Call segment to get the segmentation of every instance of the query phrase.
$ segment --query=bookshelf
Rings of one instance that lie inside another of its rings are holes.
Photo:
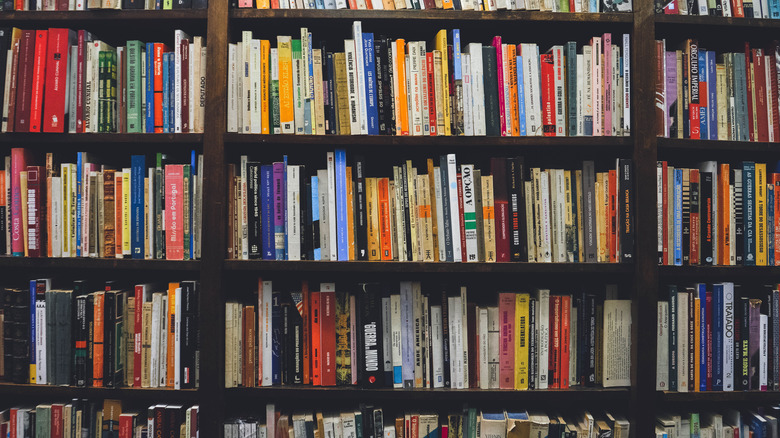
[[[5,153],[13,146],[72,152],[83,150],[123,158],[130,147],[146,151],[199,149],[204,155],[203,257],[197,261],[89,259],[32,259],[0,257],[0,271],[20,280],[33,275],[117,276],[128,279],[142,274],[197,278],[201,281],[200,308],[201,339],[200,386],[197,390],[106,389],[0,384],[0,399],[29,402],[89,398],[116,398],[136,402],[184,402],[200,405],[202,437],[221,437],[223,420],[230,415],[229,409],[243,403],[259,406],[266,402],[353,403],[374,401],[392,405],[439,403],[501,403],[525,407],[625,407],[634,437],[650,436],[658,412],[670,404],[765,403],[780,401],[780,393],[764,392],[706,393],[668,393],[655,391],[655,336],[659,285],[671,280],[768,279],[780,275],[780,269],[759,267],[658,267],[656,250],[655,177],[657,157],[695,156],[706,151],[735,159],[745,152],[768,155],[780,152],[780,144],[657,139],[655,133],[655,39],[689,34],[733,37],[733,30],[750,37],[767,37],[780,27],[780,20],[655,15],[650,0],[634,0],[634,12],[601,14],[512,11],[486,12],[410,11],[230,10],[228,1],[211,0],[207,10],[152,11],[2,12],[0,26],[36,27],[81,26],[106,32],[116,29],[119,38],[144,35],[144,28],[155,27],[148,38],[169,34],[178,27],[196,29],[206,36],[208,56],[206,112],[208,120],[203,134],[0,134],[0,148]],[[579,388],[565,391],[397,390],[365,390],[354,388],[273,387],[224,389],[224,306],[227,286],[236,278],[250,279],[259,273],[281,277],[305,274],[342,276],[436,276],[459,275],[486,282],[491,274],[574,286],[583,281],[618,282],[632,290],[632,387],[613,389]],[[498,154],[529,154],[542,157],[571,154],[601,159],[632,157],[635,168],[636,259],[633,264],[607,264],[477,263],[463,264],[399,262],[310,262],[226,260],[226,172],[228,156],[277,147],[294,154],[326,151],[337,145],[369,155],[379,148],[391,155],[424,148],[432,154],[446,151],[459,152],[475,145]],[[227,45],[237,31],[268,26],[273,30],[308,26],[327,36],[333,22],[341,30],[354,20],[363,20],[364,28],[384,29],[400,25],[420,27],[460,27],[469,31],[471,37],[487,42],[495,28],[514,33],[520,21],[524,32],[536,32],[542,41],[550,28],[574,36],[606,28],[632,33],[632,137],[535,138],[336,136],[252,135],[227,133]]]

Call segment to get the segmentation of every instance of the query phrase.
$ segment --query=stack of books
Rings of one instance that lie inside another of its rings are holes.
[[[228,96],[228,132],[267,134],[407,135],[418,136],[455,135],[486,136],[630,136],[630,38],[628,33],[614,39],[610,32],[595,36],[581,48],[575,41],[553,46],[545,53],[534,43],[508,44],[499,36],[494,37],[491,44],[461,43],[460,29],[438,31],[433,43],[392,38],[363,31],[361,21],[352,25],[352,37],[334,47],[316,43],[309,29],[301,28],[300,37],[276,36],[276,47],[272,49],[270,40],[253,38],[252,31],[244,31],[240,42],[229,45]]]
[[[754,410],[745,410],[728,408],[717,411],[677,413],[665,413],[656,417],[655,438],[667,438],[687,436],[721,436],[729,438],[736,437],[761,436],[773,436],[778,430],[778,418],[780,414],[777,406],[760,406]]]

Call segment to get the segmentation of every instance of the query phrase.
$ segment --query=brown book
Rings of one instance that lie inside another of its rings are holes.
[[[107,169],[103,171],[103,201],[104,205],[103,212],[103,238],[104,242],[103,249],[103,257],[111,258],[115,257],[115,188],[114,181],[115,171]]]
[[[30,122],[32,95],[32,86],[34,65],[35,45],[35,30],[23,30],[19,46],[17,73],[16,98],[14,104],[10,107],[15,109],[14,132],[29,132],[30,128]]]
[[[255,306],[250,306],[244,307],[244,327],[243,331],[244,339],[243,370],[243,386],[248,387],[253,387],[256,381],[255,376],[256,365],[255,350],[256,343],[255,338],[255,324],[256,318]]]

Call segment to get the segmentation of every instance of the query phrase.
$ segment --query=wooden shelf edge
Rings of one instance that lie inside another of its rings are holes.
[[[746,402],[754,402],[759,403],[773,401],[780,401],[780,391],[719,391],[697,392],[682,392],[660,391],[657,394],[660,400],[666,402]]]
[[[719,276],[727,278],[732,277],[752,277],[759,276],[761,277],[780,276],[780,266],[659,266],[659,279],[666,279],[697,277],[703,280],[713,280],[720,281]]]
[[[159,10],[125,10],[101,9],[100,10],[78,11],[21,11],[3,12],[0,16],[0,23],[5,22],[76,21],[130,20],[152,20],[156,21],[163,20],[205,20],[207,16],[207,10],[203,9]]]
[[[126,400],[149,400],[150,402],[184,400],[196,401],[198,397],[198,389],[185,389],[181,390],[148,388],[104,388],[84,387],[20,384],[7,383],[1,382],[0,387],[0,398],[16,396],[22,398],[39,398],[48,402],[65,401],[72,398],[101,399],[108,398]]]
[[[680,151],[685,150],[700,151],[726,151],[743,152],[747,151],[756,152],[780,152],[780,143],[774,142],[752,142],[732,141],[710,140],[675,139],[669,138],[658,138],[658,149],[664,151]]]
[[[694,25],[698,26],[729,27],[775,28],[780,28],[780,20],[774,19],[752,18],[726,17],[701,16],[689,15],[669,15],[659,14],[655,16],[655,23],[665,25],[674,25],[687,26]]]
[[[152,143],[202,143],[203,139],[203,134],[172,134],[168,133],[164,134],[152,133],[107,133],[77,134],[27,133],[2,133],[0,136],[0,144],[7,143],[22,146],[26,143],[68,143],[79,144],[83,143],[87,144],[98,143],[102,144],[121,143],[131,143],[135,144]]]
[[[190,260],[186,261],[170,260],[113,259],[107,258],[87,258],[83,257],[65,258],[38,258],[22,257],[0,256],[0,268],[37,268],[76,269],[114,269],[137,270],[159,270],[182,271],[200,271],[201,260]]]

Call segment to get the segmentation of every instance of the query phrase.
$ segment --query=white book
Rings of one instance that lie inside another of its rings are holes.
[[[182,76],[182,58],[181,45],[184,40],[190,41],[191,37],[180,29],[176,29],[174,33],[174,101],[175,133],[182,133],[182,95],[183,91],[181,86],[182,82],[180,79]],[[249,45],[245,42],[245,51]]]
[[[477,336],[478,354],[478,361],[479,371],[478,382],[480,389],[489,389],[489,376],[488,359],[489,355],[488,350],[489,347],[488,342],[488,329],[489,323],[488,318],[488,308],[484,307],[479,307],[477,317],[478,332]]]
[[[355,41],[347,38],[344,42],[347,76],[347,83],[349,102],[350,134],[355,135],[360,135],[361,131],[360,120],[360,113],[359,92],[357,74]]]
[[[613,78],[612,95],[611,97],[612,101],[612,136],[623,136],[622,128],[623,128],[622,120],[623,114],[623,88],[620,52],[620,48],[616,43],[611,46],[612,50],[612,55],[611,60],[613,64],[612,69]]]
[[[10,82],[13,60],[13,49],[8,49],[7,54],[5,70],[6,71],[5,76],[6,80],[4,86],[4,98],[2,104],[2,124],[0,125],[0,129],[3,133],[8,131],[8,116],[9,108],[10,90],[11,80]]]
[[[228,49],[228,79],[227,102],[227,128],[228,132],[238,132],[237,113],[238,109],[237,94],[237,79],[236,52],[237,48],[236,44],[230,43]]]
[[[245,66],[244,62],[245,52],[243,42],[239,41],[236,48],[236,64],[237,72],[236,77],[237,83],[236,88],[237,124],[239,133],[248,133],[247,124],[250,122],[247,120],[248,112],[246,105],[245,77],[244,70]]]
[[[272,299],[273,285],[271,281],[262,281],[262,308],[261,312],[262,320],[262,356],[262,386],[272,386],[272,352],[273,348],[272,317]]]
[[[401,322],[401,302],[399,293],[390,295],[391,307],[391,351],[393,370],[393,388],[403,388],[402,369],[402,345]]]
[[[318,169],[317,174],[318,182],[320,222],[320,250],[322,260],[331,260],[330,242],[329,235],[330,231],[329,204],[328,198],[334,195],[329,194],[328,183],[328,173],[327,169]]]
[[[461,54],[461,62],[463,101],[464,136],[474,136],[472,97],[471,62],[471,59],[469,54],[465,52]]]
[[[677,366],[678,375],[677,377],[678,385],[677,392],[688,392],[688,378],[687,374],[688,370],[688,316],[687,312],[677,312]],[[678,292],[678,299],[677,303],[678,309],[688,309],[688,292]]]
[[[63,212],[62,199],[62,180],[60,176],[52,177],[51,188],[52,217],[51,220],[52,226],[50,231],[51,233],[52,245],[52,257],[62,257],[62,245],[61,241],[62,237],[62,216]],[[10,172],[6,172],[6,174],[10,174]]]
[[[536,260],[539,262],[552,262],[552,245],[551,214],[549,173],[548,171],[541,171],[539,181],[539,188],[541,204],[540,212],[541,220],[541,260]]]
[[[148,189],[147,195],[149,202],[148,215],[146,223],[147,233],[147,239],[148,245],[146,250],[147,258],[154,258],[155,250],[154,236],[155,230],[155,210],[152,206],[151,200],[154,200],[155,186],[154,182],[155,180],[155,168],[148,168]]]
[[[661,391],[669,390],[669,305],[668,301],[659,301],[657,313],[657,354],[656,377],[656,390]]]
[[[631,76],[630,67],[631,63],[630,52],[630,34],[623,34],[622,42],[623,72],[623,78],[622,82],[623,86],[622,104],[623,120],[623,136],[630,136],[630,128],[631,124],[630,120],[631,110]]]
[[[469,350],[468,342],[467,305],[467,286],[460,286],[461,320],[461,338],[460,342],[462,346],[461,363],[461,367],[463,375],[463,389],[469,388],[468,364]]]
[[[592,63],[593,65],[592,48],[590,45],[584,45],[582,49],[582,62],[583,60],[582,73],[584,85],[582,88],[583,90],[582,108],[583,114],[583,135],[593,135],[592,127],[593,119],[593,104],[592,100],[593,92]]]
[[[550,329],[549,324],[549,302],[550,293],[549,289],[537,289],[535,296],[538,305],[538,309],[536,325],[537,335],[537,348],[538,360],[536,381],[537,383],[536,389],[547,389],[549,369],[548,365]]]
[[[323,82],[323,78],[322,49],[315,49],[312,51],[313,61],[313,77],[314,83],[319,85],[313,85],[314,91],[314,97],[312,101],[314,120],[313,134],[317,135],[325,135],[325,125],[326,121],[324,115],[324,92],[322,84]]]
[[[422,387],[424,364],[423,366],[422,351],[422,306],[421,287],[420,282],[414,281],[412,283],[413,309],[413,315],[414,351],[414,383],[415,387]]]
[[[405,239],[406,223],[404,212],[404,197],[400,182],[402,177],[401,168],[398,166],[394,166],[394,180],[399,182],[395,188],[395,204],[394,202],[395,211],[396,233],[395,231],[396,241],[396,249],[393,253],[399,261],[407,261],[407,251]]]
[[[393,369],[391,345],[392,345],[392,315],[391,298],[388,296],[383,297],[381,302],[382,306],[382,328],[383,362],[383,368],[386,376],[392,376]],[[353,375],[354,380],[357,376]]]
[[[270,48],[270,66],[271,74],[270,81],[279,81],[279,73],[278,60],[279,62],[278,53],[278,48]],[[273,130],[273,134],[281,134],[281,126],[276,126]]]
[[[97,106],[93,106],[93,93],[96,97],[97,95],[95,88],[95,80],[92,75],[93,65],[97,63],[97,61],[93,61],[94,53],[92,49],[93,42],[88,42],[84,50],[84,55],[85,59],[84,64],[84,88],[83,111],[83,118],[84,132],[87,133],[92,132],[92,123],[96,124],[96,120],[92,121],[93,117],[96,119]]]
[[[305,134],[304,85],[305,87],[304,79],[307,75],[306,65],[304,65],[302,56],[303,50],[299,51],[293,51],[292,58],[293,101],[294,117],[294,132],[297,136]]]
[[[411,87],[408,92],[410,97],[409,104],[412,116],[410,120],[410,125],[411,135],[416,136],[420,136],[424,135],[423,130],[423,112],[422,105],[421,84],[422,78],[420,62],[420,44],[416,41],[411,41],[408,43],[409,57],[409,68],[411,76],[410,81]]]
[[[47,312],[45,299],[36,299],[35,304],[35,339],[36,367],[36,383],[44,385],[49,383],[48,379],[46,337],[47,326],[46,313]]]
[[[554,206],[557,210],[556,214],[557,220],[555,227],[556,254],[555,257],[558,262],[567,262],[565,219],[566,217],[566,204],[565,181],[564,169],[555,169],[554,174],[555,176],[554,187],[550,187],[556,191],[556,202]]]
[[[77,124],[76,115],[77,110],[76,89],[78,57],[78,46],[75,45],[70,46],[69,63],[67,73],[68,80],[66,86],[66,110],[69,115],[68,119],[69,123],[67,132],[71,133],[75,133]],[[10,77],[10,69],[6,74],[6,78]],[[5,96],[9,91],[7,87]]]
[[[250,53],[249,72],[251,101],[250,121],[249,125],[251,134],[257,134],[261,133],[262,126],[261,111],[261,76],[265,74],[261,69],[260,39],[252,39]],[[194,102],[191,101],[190,108],[195,108]]]
[[[541,94],[539,76],[540,71],[539,60],[539,50],[537,44],[521,44],[521,48],[523,65],[523,84],[525,95],[526,129],[529,136],[542,136],[541,119]]]
[[[438,243],[439,261],[446,261],[446,251],[444,231],[444,220],[443,205],[441,179],[441,170],[438,166],[434,168],[434,175],[435,185],[434,183],[436,209],[437,215],[437,226],[439,231],[437,237]]]
[[[461,253],[460,232],[458,198],[457,193],[458,189],[457,184],[457,164],[455,154],[447,154],[447,162],[448,194],[450,199],[451,221],[451,230],[453,246],[453,254],[455,262],[461,262]]]
[[[380,438],[395,438],[396,436],[395,426],[393,425],[385,425],[383,431],[384,432],[382,437]]]
[[[358,99],[359,105],[359,135],[367,135],[367,106],[365,76],[365,69],[363,47],[363,42],[362,25],[361,21],[354,21],[352,26],[355,51],[356,74]]]
[[[330,151],[327,154],[327,183],[329,196],[327,205],[328,209],[328,235],[329,243],[328,248],[330,252],[330,260],[334,261],[338,260],[337,247],[337,227],[336,204],[335,175],[335,157],[334,152]]]
[[[175,345],[174,352],[175,350],[174,359],[174,389],[181,389],[181,359],[180,355],[181,347],[181,335],[182,291],[181,286],[175,289],[174,297],[175,303],[175,324],[174,333]]]
[[[433,388],[440,388],[444,387],[443,367],[443,337],[442,314],[441,306],[430,306],[431,327],[432,371],[433,376],[432,383]]]
[[[196,127],[197,126],[196,111],[197,104],[196,103],[196,87],[199,88],[199,79],[200,49],[198,48],[196,53],[196,47],[195,42],[199,37],[195,36],[188,46],[188,88],[186,89],[189,104],[188,109],[189,124],[188,129],[191,133],[197,132]],[[197,52],[197,58],[195,55]]]
[[[463,356],[462,329],[462,322],[461,297],[448,297],[449,321],[450,366],[451,384],[451,388],[456,389],[464,389],[463,362],[459,358]]]
[[[471,94],[473,126],[473,135],[478,136],[482,136],[486,135],[485,103],[483,68],[482,45],[479,43],[469,43],[467,49],[470,58],[471,84]]]
[[[294,165],[289,165],[287,175],[287,215],[289,223],[288,244],[288,260],[301,260],[301,238],[300,231],[301,225],[300,208],[301,202],[300,195],[300,166]]]
[[[425,369],[423,385],[424,388],[432,388],[431,363],[430,331],[430,305],[428,296],[422,296],[422,308],[422,324],[421,328],[422,334],[423,358],[423,371]]]
[[[570,353],[569,368],[569,386],[574,386],[579,385],[579,382],[577,370],[577,354],[571,354],[578,351],[578,332],[577,328],[578,324],[576,323],[578,316],[578,308],[572,305],[571,300],[570,301],[569,307],[570,317],[570,344],[569,349]]]
[[[531,181],[524,181],[524,191],[525,197],[524,197],[526,212],[526,223],[527,249],[528,261],[533,262],[537,261],[537,254],[534,219],[533,215],[534,207],[534,200],[533,185]]]
[[[152,334],[151,349],[150,372],[150,387],[158,387],[160,379],[159,375],[160,367],[159,368],[160,356],[161,328],[161,318],[160,318],[162,303],[162,293],[154,293],[152,300],[152,325],[151,330]]]
[[[488,308],[488,335],[487,339],[488,345],[487,353],[488,373],[488,388],[493,389],[499,388],[500,344],[500,322],[499,318],[498,307],[492,306]]]
[[[631,343],[631,300],[608,300],[604,300],[603,317],[603,347],[602,364],[603,372],[602,383],[604,387],[631,386],[631,363],[630,359]]]
[[[724,282],[723,285],[724,294],[723,305],[723,356],[724,361],[723,366],[723,391],[734,391],[734,367],[735,369],[734,356],[735,304],[734,295],[734,283],[730,282]]]
[[[275,421],[266,421],[266,433],[268,438],[275,438],[276,426]],[[275,418],[275,414],[276,410],[275,408],[275,404],[269,403],[266,406],[266,418]]]
[[[419,41],[418,46],[420,73],[420,91],[423,125],[423,135],[427,136],[431,134],[430,118],[429,109],[429,105],[433,105],[434,102],[428,102],[428,87],[429,87],[427,74],[426,47],[426,41]],[[430,84],[431,87],[435,85]]]
[[[465,164],[461,166],[462,181],[464,226],[465,230],[467,259],[468,262],[478,262],[478,248],[476,216],[476,203],[474,189],[474,180],[473,176],[474,168],[474,164]]]
[[[771,336],[768,332],[768,315],[760,314],[760,330],[759,345],[760,350],[759,373],[759,388],[763,391],[767,391],[768,373],[768,346]]]

